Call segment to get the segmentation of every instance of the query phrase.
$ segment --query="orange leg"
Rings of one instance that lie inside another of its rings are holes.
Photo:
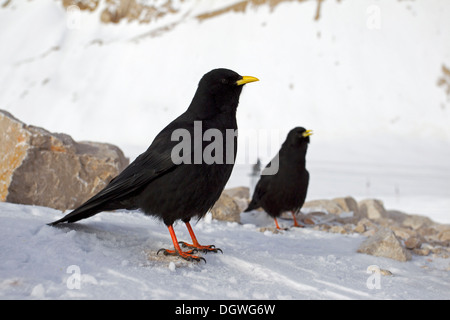
[[[274,221],[277,229],[280,230],[281,230],[281,229],[276,218],[274,218]]]
[[[294,212],[292,212],[293,220],[294,218],[294,223],[293,227],[296,227],[303,228],[303,226],[299,224],[298,223]]]
[[[205,246],[200,245],[190,224],[189,221],[185,223],[191,237],[193,244],[189,244],[184,242],[179,242],[184,246],[182,247],[194,248],[193,252],[195,250],[201,251],[205,253],[212,252],[217,253],[219,250],[222,254],[223,253],[221,249],[217,248],[213,245]]]
[[[162,251],[164,255],[168,255],[179,256],[186,260],[191,261],[196,261],[198,262],[202,260],[206,262],[204,258],[193,255],[193,250],[185,252],[182,251],[180,247],[172,225],[171,224],[168,228],[175,248],[175,250],[171,250],[163,249],[158,250],[157,254]]]

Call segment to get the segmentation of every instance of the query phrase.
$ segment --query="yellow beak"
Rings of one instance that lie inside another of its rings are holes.
[[[306,131],[302,134],[303,138],[304,136],[305,138],[310,136],[313,135],[313,131],[312,130],[308,130]]]
[[[255,77],[247,76],[243,76],[242,79],[241,79],[236,82],[236,85],[240,86],[248,83],[259,81],[259,79]]]

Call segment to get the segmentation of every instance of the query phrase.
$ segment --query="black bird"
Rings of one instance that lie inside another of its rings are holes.
[[[305,168],[306,161],[305,159],[312,132],[301,127],[297,127],[290,131],[280,150],[273,160],[269,163],[263,171],[260,179],[257,184],[251,201],[245,212],[247,212],[261,207],[274,219],[277,229],[280,229],[277,219],[284,211],[291,211],[294,219],[294,227],[301,227],[296,220],[295,215],[303,206],[307,193],[309,181],[309,173]]]
[[[101,191],[76,209],[61,219],[48,225],[53,226],[64,222],[71,223],[88,218],[100,212],[122,209],[134,210],[139,209],[145,213],[162,219],[169,230],[175,250],[160,249],[167,255],[176,255],[190,261],[205,260],[193,254],[199,251],[206,252],[217,252],[216,246],[202,246],[198,242],[190,224],[191,217],[202,218],[219,198],[232,172],[237,149],[237,134],[231,135],[231,141],[227,141],[214,150],[215,162],[207,164],[202,157],[203,153],[208,145],[203,138],[205,132],[210,129],[222,135],[224,142],[229,130],[237,132],[236,113],[243,85],[259,80],[253,77],[242,76],[228,69],[215,69],[204,75],[200,81],[196,92],[188,109],[160,132],[147,150],[139,156]],[[181,243],[193,250],[182,252],[173,228],[173,223],[180,219],[185,223],[192,239],[192,244]],[[181,142],[177,132],[187,134],[190,139]],[[183,162],[173,158],[178,154],[183,153]],[[181,151],[177,149],[182,142],[185,147]]]

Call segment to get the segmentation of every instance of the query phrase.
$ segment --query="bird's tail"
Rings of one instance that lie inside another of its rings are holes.
[[[248,212],[259,208],[260,206],[257,201],[253,200],[252,200],[248,206],[247,209],[244,210],[244,212]]]
[[[76,222],[80,220],[88,218],[100,212],[105,211],[113,210],[113,208],[109,208],[106,204],[104,200],[94,197],[89,200],[62,218],[54,222],[47,224],[50,226],[54,226],[64,222],[71,223]]]

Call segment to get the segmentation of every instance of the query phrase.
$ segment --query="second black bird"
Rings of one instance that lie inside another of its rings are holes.
[[[197,162],[196,155],[200,152],[200,156],[208,145],[202,138],[209,129],[226,137],[228,131],[237,129],[236,112],[243,85],[259,80],[253,77],[241,76],[235,72],[227,69],[216,69],[203,76],[199,83],[198,88],[187,111],[174,120],[157,135],[150,147],[133,162],[101,191],[76,209],[61,219],[50,224],[55,225],[65,222],[70,223],[88,218],[100,212],[121,209],[141,209],[145,214],[155,216],[163,220],[169,230],[175,250],[161,249],[166,254],[179,256],[187,260],[199,261],[203,259],[193,254],[197,251],[218,252],[214,245],[202,246],[198,242],[190,224],[191,218],[195,216],[201,218],[213,206],[220,196],[232,172],[237,146],[237,136],[232,136],[232,140],[222,144],[221,149],[216,151],[214,163],[207,164],[203,161]],[[182,251],[172,226],[176,220],[182,220],[188,228],[193,244],[184,244],[192,249],[188,251]],[[189,161],[179,163],[173,159],[173,149],[181,143],[173,135],[177,132],[186,133],[192,138],[191,147],[184,149],[183,159],[189,158]],[[195,136],[198,130],[202,131],[200,137]],[[202,141],[193,141],[198,137]]]
[[[290,131],[280,150],[276,156],[266,167],[263,171],[260,179],[257,184],[251,201],[245,212],[247,212],[261,207],[274,219],[277,229],[280,229],[277,219],[283,212],[288,211],[292,212],[294,220],[294,226],[300,227],[295,217],[295,215],[302,207],[306,198],[309,182],[309,173],[306,169],[306,156],[308,145],[313,131],[298,127]]]

